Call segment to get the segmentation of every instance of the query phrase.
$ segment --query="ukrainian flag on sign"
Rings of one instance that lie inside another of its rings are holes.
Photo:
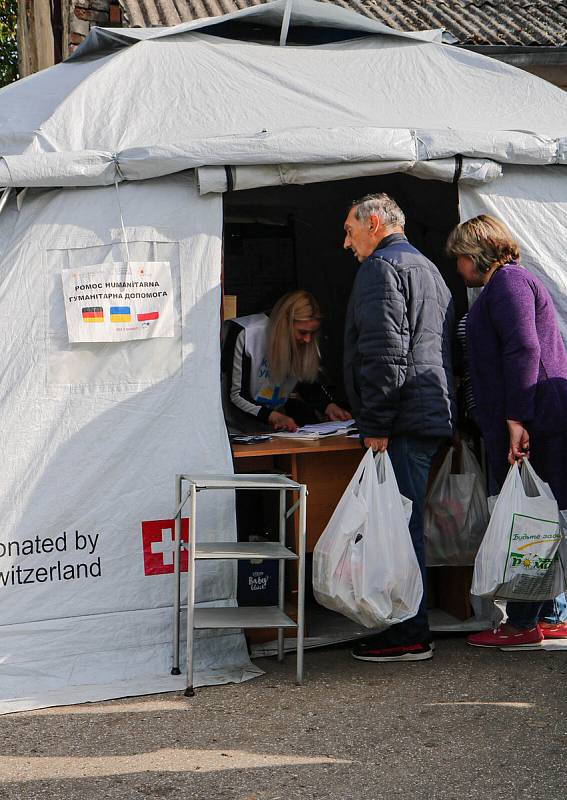
[[[117,307],[110,307],[110,318],[111,322],[119,323],[120,322],[131,322],[131,311],[130,307]]]

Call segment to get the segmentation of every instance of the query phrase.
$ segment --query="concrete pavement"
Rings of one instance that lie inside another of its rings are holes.
[[[33,800],[39,798],[142,800],[153,798],[183,798],[199,800],[276,800],[306,798],[321,800],[387,800],[394,798],[448,800],[563,800],[567,797],[567,652],[505,653],[467,647],[462,637],[438,640],[433,661],[383,665],[354,662],[345,646],[306,652],[306,684],[300,688],[293,686],[294,656],[288,656],[283,666],[270,658],[259,661],[268,674],[245,684],[200,689],[192,700],[172,693],[10,715],[0,718],[0,796],[1,800]]]

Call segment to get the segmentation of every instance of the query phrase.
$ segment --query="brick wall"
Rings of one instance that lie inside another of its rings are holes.
[[[116,0],[68,0],[68,9],[64,48],[64,57],[70,54],[86,37],[93,26],[106,27],[119,27],[123,25],[121,8]]]

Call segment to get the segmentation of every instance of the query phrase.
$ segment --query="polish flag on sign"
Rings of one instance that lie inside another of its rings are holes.
[[[141,524],[145,575],[169,574],[174,572],[174,520],[169,520],[159,520],[143,521]],[[189,524],[189,518],[181,518],[181,542],[188,542]],[[180,556],[180,566],[182,572],[188,572],[188,553],[187,549],[182,549]]]

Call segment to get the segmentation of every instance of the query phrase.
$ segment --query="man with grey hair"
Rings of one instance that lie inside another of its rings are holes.
[[[454,321],[451,295],[436,266],[408,242],[404,234],[405,216],[396,202],[385,193],[366,196],[352,203],[344,225],[345,235],[344,247],[351,250],[360,264],[353,286],[346,317],[344,365],[346,389],[363,444],[376,452],[388,451],[401,493],[413,501],[413,509],[409,529],[423,578],[424,592],[417,615],[356,646],[352,653],[356,659],[371,661],[416,661],[432,658],[431,641],[427,615],[423,515],[429,470],[434,456],[444,440],[452,436],[453,400],[451,345]]]

